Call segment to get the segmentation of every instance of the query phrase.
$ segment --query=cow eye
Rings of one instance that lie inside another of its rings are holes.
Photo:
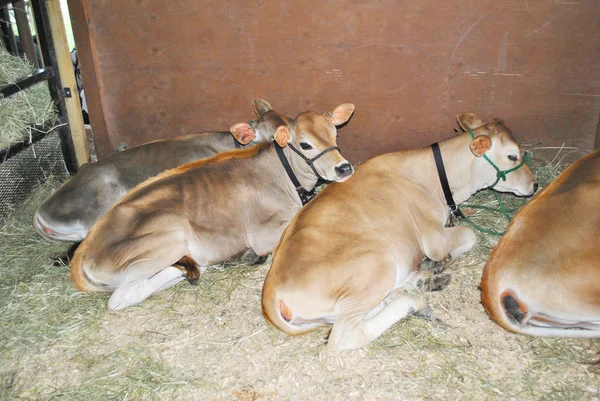
[[[518,158],[516,155],[509,155],[508,158],[510,161],[515,162],[519,159]]]
[[[300,145],[303,150],[310,150],[314,148],[309,144],[305,142],[301,142]]]

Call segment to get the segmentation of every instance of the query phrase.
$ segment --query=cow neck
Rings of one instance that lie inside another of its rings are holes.
[[[288,177],[292,183],[303,205],[309,202],[316,194],[315,187],[318,177],[313,180],[308,180],[304,176],[303,178],[308,181],[311,189],[307,190],[300,182],[295,172],[299,170],[298,168],[293,168],[289,161],[290,155],[288,150],[288,155],[284,154],[286,153],[285,149],[280,147],[277,143],[274,143],[275,149],[279,159],[281,163],[285,170]],[[294,163],[294,167],[296,167],[297,163]]]
[[[469,145],[470,139],[467,133],[439,143],[440,152],[444,165],[449,192],[455,205],[458,205],[464,202],[476,192],[484,186],[484,180],[480,180],[475,172],[487,167],[478,164],[479,158],[475,157],[470,150]],[[440,196],[451,209],[452,203],[448,201],[446,194],[438,174],[434,174],[437,176],[437,183],[433,182],[429,185],[436,185],[440,192]]]

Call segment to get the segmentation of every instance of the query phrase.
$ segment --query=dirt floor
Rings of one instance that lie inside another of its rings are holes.
[[[260,266],[228,265],[209,269],[200,279],[197,286],[182,284],[150,298],[138,306],[117,312],[106,310],[107,295],[78,293],[70,284],[67,265],[54,266],[51,257],[64,251],[66,247],[47,242],[36,235],[30,223],[33,208],[52,188],[47,184],[0,229],[0,360],[0,399],[122,400],[157,399],[172,400],[548,400],[600,400],[600,340],[539,339],[510,334],[490,321],[479,302],[480,293],[478,286],[485,259],[498,237],[480,233],[477,247],[448,267],[453,276],[451,284],[439,293],[423,293],[442,321],[434,323],[417,318],[408,318],[398,323],[367,348],[334,356],[325,353],[326,328],[300,337],[289,337],[267,325],[261,314],[260,299],[262,284],[270,262]]]

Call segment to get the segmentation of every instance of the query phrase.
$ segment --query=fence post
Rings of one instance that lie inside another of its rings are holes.
[[[59,0],[47,0],[46,3],[51,32],[55,51],[58,70],[63,89],[70,91],[70,95],[63,91],[64,98],[73,145],[78,166],[88,162],[89,158],[88,145],[84,125],[79,96],[66,34],[64,26],[64,22]]]

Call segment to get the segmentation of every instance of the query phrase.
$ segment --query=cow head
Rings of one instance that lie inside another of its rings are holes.
[[[481,161],[481,168],[485,175],[485,182],[484,187],[490,187],[501,192],[511,192],[520,196],[529,196],[533,194],[536,188],[535,177],[528,166],[523,160],[521,151],[513,136],[511,131],[502,120],[495,119],[485,124],[472,113],[463,113],[456,118],[462,129],[471,133],[472,137],[470,144],[471,151],[476,157],[486,159]]]
[[[349,178],[354,172],[352,165],[342,156],[336,142],[337,136],[337,127],[345,123],[351,117],[355,108],[353,104],[345,103],[321,115],[311,111],[303,112],[287,125],[280,125],[275,132],[274,139],[280,147],[288,146],[306,162],[317,176],[329,181],[342,182]]]
[[[237,123],[231,126],[230,131],[237,141],[243,145],[250,144],[254,144],[262,142],[269,142],[273,140],[275,131],[278,126],[289,123],[289,118],[273,110],[270,104],[266,101],[262,99],[254,99],[252,103],[257,119],[249,123],[245,122]]]
[[[112,200],[119,198],[128,191],[121,185],[122,180],[116,167],[110,164],[90,168],[91,164],[84,164],[79,169],[78,173],[60,187],[60,191],[55,192],[40,205],[34,215],[33,225],[37,232],[49,240],[60,241],[80,241],[85,238],[94,221],[112,204]]]

